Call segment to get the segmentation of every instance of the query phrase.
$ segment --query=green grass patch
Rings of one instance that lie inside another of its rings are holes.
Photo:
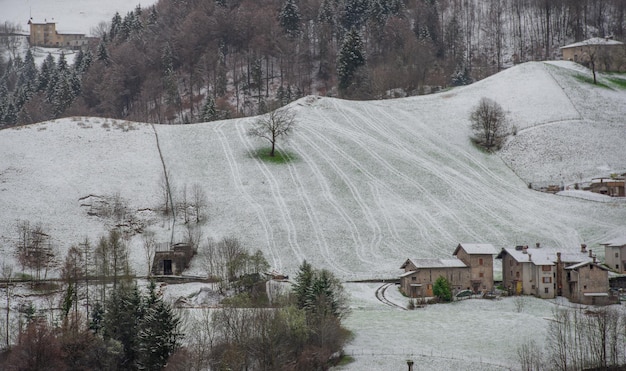
[[[626,89],[626,78],[608,77],[607,79],[612,83],[618,87],[622,89]]]
[[[349,364],[355,361],[354,357],[347,355],[344,354],[340,359],[338,363],[337,362],[337,366],[344,366]]]
[[[269,147],[264,147],[252,153],[252,157],[257,158],[269,163],[283,164],[297,160],[297,156],[289,151],[280,150],[275,150],[274,156],[270,156],[271,148]]]
[[[610,89],[611,88],[607,85],[603,83],[598,80],[596,84],[594,84],[592,76],[579,75],[575,75],[575,78],[580,81],[584,83],[586,83],[600,87],[606,88]]]

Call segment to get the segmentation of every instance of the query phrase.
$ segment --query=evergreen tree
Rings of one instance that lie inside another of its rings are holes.
[[[109,56],[106,45],[105,43],[101,41],[98,46],[97,53],[97,59],[107,65],[109,64]]]
[[[75,71],[80,69],[83,63],[84,55],[84,53],[82,49],[79,49],[79,50],[74,59],[73,68]]]
[[[94,305],[91,310],[91,317],[89,325],[89,329],[93,331],[95,334],[99,334],[104,325],[104,316],[105,312],[103,307],[99,300]]]
[[[166,365],[169,358],[180,345],[182,335],[179,331],[180,319],[174,312],[170,305],[166,304],[156,292],[156,287],[154,281],[151,281],[148,288],[149,290],[145,306],[146,309],[140,324],[138,336],[139,352],[138,362],[141,369],[150,370],[160,370]]]
[[[131,287],[129,284],[123,284],[112,292],[106,304],[106,309],[103,321],[103,333],[105,340],[110,339],[118,341],[122,344],[124,356],[121,361],[124,369],[134,369],[137,362],[139,345],[137,336],[141,319],[144,313],[144,306],[142,305],[140,293],[136,285]]]
[[[353,78],[357,69],[365,65],[364,47],[360,36],[356,29],[352,29],[345,37],[338,57],[337,66],[337,73],[339,80],[338,86],[341,92],[349,87],[353,81]]]
[[[345,7],[341,15],[341,24],[345,30],[358,29],[364,24],[369,12],[369,0],[346,0]]]
[[[56,75],[56,64],[52,56],[49,52],[42,65],[39,75],[37,91],[46,91],[52,80],[54,75]]]
[[[12,126],[17,124],[18,112],[18,111],[13,102],[9,102],[6,107],[2,121],[5,126]]]
[[[87,71],[91,65],[91,64],[93,60],[93,55],[91,51],[91,49],[87,49],[87,51],[85,52],[80,65],[77,70],[81,74]]]
[[[59,57],[57,64],[57,70],[59,74],[63,77],[66,77],[68,73],[69,69],[68,64],[66,60],[64,52],[61,52],[61,54]]]
[[[34,61],[34,57],[30,49],[28,49],[25,56],[23,68],[21,70],[20,77],[19,75],[18,85],[26,88],[26,90],[30,93],[34,92],[36,88],[38,75],[38,71]]]
[[[141,20],[142,10],[139,4],[138,4],[135,9],[132,20],[131,27],[131,31],[136,34],[140,34],[143,29],[143,24]]]
[[[314,272],[312,267],[306,260],[300,265],[298,273],[295,279],[295,283],[293,287],[293,291],[296,297],[296,303],[297,307],[301,309],[305,308],[309,294],[310,287],[312,286],[314,278]]]
[[[444,276],[439,276],[433,285],[433,294],[441,300],[445,302],[448,302],[452,300],[452,292],[450,282]]]
[[[150,9],[150,13],[148,17],[148,25],[153,26],[151,25],[156,25],[158,20],[158,13],[155,6],[153,4]]]
[[[214,121],[218,118],[215,106],[215,102],[211,95],[207,95],[207,98],[200,115],[200,119],[204,122]]]
[[[281,9],[279,16],[279,21],[281,26],[286,33],[291,37],[296,37],[300,34],[301,28],[301,15],[298,7],[294,0],[286,0]]]
[[[116,12],[112,19],[110,29],[109,36],[109,40],[114,41],[121,29],[122,23],[122,19],[119,13],[120,12]]]
[[[5,118],[9,103],[9,93],[6,84],[6,80],[4,77],[0,77],[0,127],[6,125]]]
[[[333,0],[322,0],[318,13],[318,21],[321,23],[325,23],[331,25],[333,24],[336,12],[333,6]]]
[[[335,298],[335,294],[333,288],[333,284],[330,271],[323,270],[316,274],[306,296],[305,309],[313,313],[323,316],[331,315],[339,318],[339,304]]]

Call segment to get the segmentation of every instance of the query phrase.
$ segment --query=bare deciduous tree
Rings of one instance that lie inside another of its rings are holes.
[[[264,139],[270,142],[271,146],[270,156],[274,157],[276,144],[280,138],[288,136],[292,131],[295,125],[295,115],[287,108],[279,108],[281,109],[276,109],[261,117],[255,122],[253,127],[248,130],[248,135]]]
[[[505,112],[501,105],[491,99],[483,97],[478,104],[473,110],[470,115],[471,127],[475,136],[474,140],[486,148],[489,149],[499,146],[508,133],[508,124]]]
[[[147,277],[151,276],[152,272],[152,264],[155,256],[156,250],[156,241],[155,237],[154,232],[150,231],[145,231],[142,236],[143,240],[143,244],[144,252],[146,258],[147,270]]]
[[[192,196],[193,208],[195,212],[196,223],[199,223],[203,216],[204,209],[205,209],[208,203],[206,194],[204,190],[201,186],[202,185],[195,183],[192,188]]]

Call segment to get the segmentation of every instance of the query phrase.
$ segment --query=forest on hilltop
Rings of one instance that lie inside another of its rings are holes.
[[[626,0],[493,0],[487,1],[441,0],[161,0],[151,7],[115,15],[110,22],[94,26],[94,33],[100,40],[78,54],[72,67],[61,56],[56,62],[51,56],[38,68],[30,54],[6,61],[0,59],[0,127],[27,124],[65,116],[100,116],[155,123],[192,123],[264,113],[272,100],[283,104],[309,94],[336,96],[351,99],[381,99],[428,93],[434,88],[466,84],[493,74],[510,65],[532,60],[558,59],[560,45],[593,37],[624,37]]]

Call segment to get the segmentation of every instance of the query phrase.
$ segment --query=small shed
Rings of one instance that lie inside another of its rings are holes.
[[[152,274],[157,275],[181,275],[184,270],[189,267],[191,260],[196,252],[189,243],[178,243],[173,245],[165,244],[158,245],[155,254],[152,266]]]

